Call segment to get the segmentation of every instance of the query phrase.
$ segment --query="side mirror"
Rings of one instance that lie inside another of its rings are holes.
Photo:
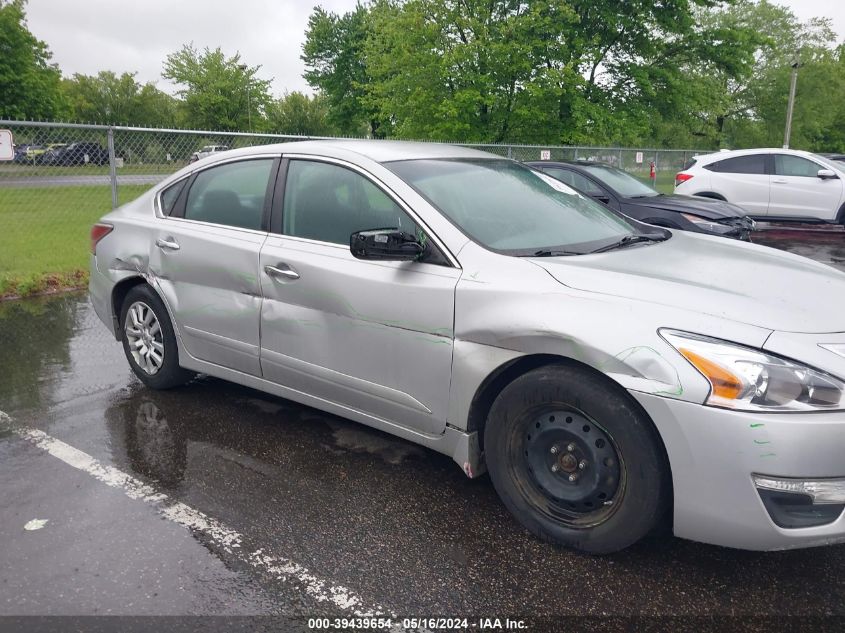
[[[818,178],[823,179],[834,179],[839,178],[834,171],[829,169],[820,169],[817,173]]]
[[[610,201],[610,200],[609,196],[602,194],[598,194],[590,196],[593,198],[593,199],[603,204],[608,205]]]
[[[350,250],[354,257],[364,260],[397,261],[414,261],[425,251],[424,245],[419,242],[415,236],[394,228],[362,230],[350,235]]]

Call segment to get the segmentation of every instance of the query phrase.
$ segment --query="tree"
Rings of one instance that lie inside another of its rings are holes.
[[[109,71],[101,71],[95,77],[75,73],[71,79],[62,80],[62,90],[76,121],[104,124],[128,124],[140,126],[171,127],[176,125],[176,115],[177,103],[173,97],[161,91],[153,83],[141,84],[135,79],[135,73],[124,73],[119,76]]]
[[[336,133],[336,129],[329,123],[328,116],[329,112],[325,97],[320,94],[311,97],[295,90],[294,92],[286,93],[279,99],[272,104],[268,111],[268,128],[270,132],[289,134],[296,134],[308,136],[329,136]]]
[[[201,129],[228,131],[263,128],[266,111],[271,102],[269,90],[270,81],[256,77],[261,65],[251,67],[242,63],[239,53],[227,58],[219,47],[213,50],[206,48],[200,52],[191,44],[186,44],[178,51],[168,55],[164,64],[163,76],[180,86],[178,93],[182,98],[185,121],[188,126]]]
[[[5,2],[0,0],[0,116],[23,119],[60,119],[66,112],[59,87],[61,74],[58,67],[50,63],[51,54],[46,44],[36,38],[27,28],[25,12],[25,0],[13,0]]]
[[[719,68],[731,75],[751,63],[751,48],[745,44],[745,35],[724,27],[719,33],[698,28],[693,14],[697,7],[714,5],[715,0],[675,0],[657,3],[646,0],[376,0],[371,9],[364,65],[369,76],[366,102],[402,136],[496,142],[508,140],[547,143],[634,143],[651,136],[657,120],[675,115],[681,104],[667,100],[679,86],[691,92],[683,80],[683,65],[694,59],[704,67]],[[654,103],[664,104],[662,111],[655,111]]]
[[[702,11],[698,18],[709,29],[731,28],[753,34],[753,65],[748,71],[730,76],[701,72],[691,74],[696,81],[702,78],[712,87],[712,94],[719,96],[719,106],[708,113],[716,143],[723,146],[778,146],[782,143],[791,65],[797,54],[804,65],[799,72],[799,95],[813,95],[811,99],[797,99],[793,126],[793,141],[803,145],[822,134],[820,127],[829,126],[839,108],[843,77],[835,52],[829,47],[835,39],[829,20],[816,18],[802,23],[788,8],[766,1],[736,0],[730,5]]]
[[[369,77],[364,56],[364,48],[369,32],[368,9],[359,3],[355,10],[339,16],[317,6],[309,19],[302,56],[306,69],[304,76],[308,83],[323,94],[329,109],[329,122],[343,134],[358,135],[365,133],[378,137],[380,124],[375,112],[365,99],[369,83]]]

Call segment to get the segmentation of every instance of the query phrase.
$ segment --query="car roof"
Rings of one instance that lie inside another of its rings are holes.
[[[380,163],[395,161],[420,159],[467,158],[503,158],[493,154],[465,147],[443,143],[358,139],[341,139],[337,140],[324,140],[302,141],[256,146],[229,151],[229,156],[254,154],[271,152],[309,154],[331,157],[342,158],[345,153],[352,152]]]
[[[707,164],[717,161],[735,157],[759,154],[784,154],[805,157],[814,157],[815,153],[802,150],[798,150],[779,148],[750,148],[752,149],[730,150],[722,150],[717,152],[697,154],[693,158],[700,164]]]

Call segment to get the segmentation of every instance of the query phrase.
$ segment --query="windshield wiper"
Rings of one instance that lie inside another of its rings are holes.
[[[669,238],[667,235],[660,233],[650,233],[648,234],[635,234],[626,236],[615,242],[606,246],[590,251],[590,254],[604,252],[626,247],[634,244],[646,242],[662,242]]]
[[[543,249],[535,252],[529,256],[538,257],[545,257],[568,256],[579,255],[584,254],[572,251],[558,250]]]

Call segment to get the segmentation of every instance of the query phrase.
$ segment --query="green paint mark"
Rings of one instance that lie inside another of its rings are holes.
[[[765,453],[758,456],[762,458],[774,457],[777,455],[774,453]]]
[[[770,444],[771,442],[767,440],[765,441],[758,440],[754,440],[754,443],[760,445],[766,444]]]
[[[751,425],[750,423],[750,428],[757,428],[765,426],[765,424],[763,423],[752,423]]]

